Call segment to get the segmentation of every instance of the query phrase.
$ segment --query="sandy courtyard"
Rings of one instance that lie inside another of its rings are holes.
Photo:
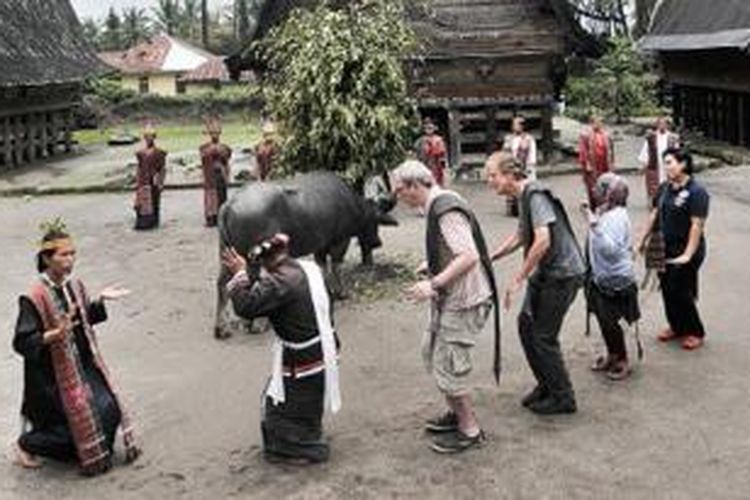
[[[440,409],[438,393],[419,362],[419,341],[426,317],[425,307],[408,304],[398,297],[337,307],[337,326],[343,342],[342,369],[343,411],[325,424],[332,444],[332,460],[323,466],[303,470],[266,465],[259,457],[259,395],[269,367],[269,336],[237,336],[223,343],[212,339],[214,280],[217,267],[216,234],[202,227],[199,191],[168,192],[164,199],[164,226],[157,232],[138,234],[131,230],[130,195],[97,195],[1,200],[0,325],[4,334],[0,349],[0,441],[6,449],[19,430],[22,362],[10,349],[18,296],[34,277],[33,256],[39,221],[60,214],[67,220],[79,246],[78,273],[93,291],[113,282],[132,288],[134,295],[110,307],[110,321],[99,328],[100,344],[136,419],[145,454],[139,462],[94,479],[81,479],[73,468],[50,464],[38,473],[13,468],[4,455],[0,461],[0,499],[79,499],[368,498],[649,499],[743,499],[750,490],[750,347],[748,298],[750,270],[746,263],[750,241],[750,170],[715,171],[703,177],[713,195],[709,232],[709,257],[702,276],[701,308],[710,334],[705,348],[693,354],[659,344],[653,339],[663,321],[660,297],[643,295],[645,358],[632,379],[623,384],[609,383],[589,372],[589,363],[600,342],[597,329],[591,339],[584,337],[584,307],[580,295],[565,323],[563,337],[565,353],[581,409],[573,416],[541,418],[521,408],[519,399],[532,385],[532,377],[523,358],[515,326],[516,307],[503,318],[504,376],[499,388],[491,381],[489,328],[480,347],[475,376],[478,415],[490,439],[484,448],[456,457],[438,456],[429,450],[421,428],[423,420]],[[516,223],[502,215],[505,203],[480,186],[459,186],[476,209],[489,240],[496,244]],[[381,231],[386,243],[380,254],[421,256],[424,220],[399,210],[400,227]],[[550,181],[572,208],[584,193],[578,178],[561,176]],[[636,228],[642,224],[644,209],[641,180],[631,179],[636,192],[632,213]],[[518,256],[496,267],[501,284],[519,266]]]

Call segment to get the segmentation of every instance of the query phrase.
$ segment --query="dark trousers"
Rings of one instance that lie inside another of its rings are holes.
[[[540,282],[529,281],[523,306],[518,318],[518,328],[522,345],[529,365],[539,385],[557,399],[575,398],[569,375],[565,366],[559,342],[559,335],[563,320],[582,284],[582,280],[578,278]]]
[[[627,360],[627,353],[624,332],[619,322],[623,316],[615,303],[612,302],[616,299],[609,298],[599,291],[596,286],[592,285],[589,294],[589,306],[594,315],[597,319],[607,350],[609,356],[614,359],[621,360]]]
[[[706,254],[700,250],[689,263],[684,265],[667,265],[666,270],[659,275],[665,311],[670,329],[678,336],[693,335],[701,338],[705,336],[705,330],[696,305],[698,297],[698,272]]]
[[[329,456],[329,447],[323,438],[322,419],[324,408],[324,398],[325,376],[323,372],[306,378],[294,380],[285,377],[285,402],[275,405],[270,398],[266,398],[261,430],[263,436],[264,452],[267,457],[302,458],[315,462],[326,462]]]

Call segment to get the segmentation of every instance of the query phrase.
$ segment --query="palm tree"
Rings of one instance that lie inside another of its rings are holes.
[[[250,27],[250,11],[248,3],[248,0],[235,0],[235,37],[239,40],[243,42],[249,37]]]
[[[123,10],[122,15],[122,40],[125,47],[129,48],[148,38],[150,33],[149,20],[144,9],[135,7],[131,7]]]
[[[202,44],[204,48],[208,47],[209,39],[209,22],[210,24],[208,5],[208,0],[201,0],[201,38]]]
[[[100,40],[101,49],[106,50],[118,50],[122,49],[122,22],[120,18],[113,8],[111,7],[104,23],[104,28]]]
[[[181,17],[181,10],[178,0],[159,0],[157,8],[152,9],[157,22],[161,29],[171,36],[177,32],[180,25]]]
[[[196,40],[196,30],[198,23],[198,0],[183,0],[181,20],[179,32],[181,36],[190,40]]]

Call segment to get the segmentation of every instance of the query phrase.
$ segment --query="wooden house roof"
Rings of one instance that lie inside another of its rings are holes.
[[[77,82],[94,73],[105,70],[104,66],[82,37],[80,24],[69,0],[1,0],[0,5],[0,67],[4,68],[0,73],[0,87],[27,86]]]
[[[566,0],[427,0],[425,9],[419,6],[408,10],[416,31],[427,40],[427,57],[444,58],[466,56],[490,56],[544,54],[561,54],[570,49],[575,48],[592,55],[600,53],[600,44],[589,34],[583,31],[574,18],[574,14]],[[271,29],[280,23],[296,8],[308,8],[317,4],[320,0],[264,0],[254,32],[241,51],[227,58],[227,64],[234,77],[241,69],[256,68],[260,64],[250,50],[251,43],[266,36]],[[334,0],[333,5],[345,5],[348,0]]]
[[[661,0],[654,14],[648,34],[641,40],[641,47],[646,50],[661,51],[684,51],[726,49],[734,49],[745,50],[750,49],[750,0]]]
[[[119,71],[126,74],[179,73],[192,71],[217,57],[180,39],[164,35],[158,35],[125,51],[119,52],[106,52],[99,54],[100,59]]]
[[[433,0],[426,14],[415,18],[413,24],[415,30],[427,43],[427,58],[451,58],[465,56],[471,57],[544,54],[563,54],[565,50],[565,32],[549,0]]]

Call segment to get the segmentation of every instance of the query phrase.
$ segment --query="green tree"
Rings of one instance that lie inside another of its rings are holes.
[[[209,31],[210,19],[208,5],[208,0],[201,0],[201,41],[204,48],[208,47],[209,43]]]
[[[624,37],[616,37],[609,40],[607,52],[602,58],[594,62],[591,74],[569,79],[566,94],[571,106],[580,110],[598,110],[615,118],[618,122],[622,122],[627,118],[639,114],[656,112],[657,108],[654,97],[656,78],[648,72],[647,66],[631,40]]]
[[[181,24],[181,8],[178,0],[159,0],[157,6],[153,10],[156,21],[159,28],[171,36],[177,34],[178,31]]]
[[[129,48],[148,38],[150,34],[150,21],[144,9],[133,7],[123,10],[122,15],[122,39],[124,47]]]
[[[85,18],[81,25],[81,34],[88,44],[96,50],[100,50],[101,35],[102,35],[100,26],[94,18]]]
[[[250,7],[248,4],[248,0],[235,0],[235,6],[234,10],[236,31],[235,35],[238,40],[245,40],[249,37],[251,28],[250,21]]]
[[[200,27],[200,16],[198,0],[183,0],[182,7],[180,13],[180,19],[178,31],[179,36],[187,40],[196,41],[198,40],[198,31]]]
[[[111,7],[104,23],[104,28],[100,40],[100,48],[103,50],[120,50],[123,48],[122,33],[122,22],[120,18],[113,8]]]
[[[369,175],[383,172],[403,159],[416,117],[414,102],[409,97],[403,63],[404,57],[415,49],[415,37],[404,17],[404,6],[400,0],[363,0],[335,10],[325,4],[312,10],[298,10],[261,42],[260,53],[270,69],[264,85],[264,92],[269,110],[280,123],[284,140],[282,149],[281,166],[286,172],[320,170],[336,171],[356,187]]]

